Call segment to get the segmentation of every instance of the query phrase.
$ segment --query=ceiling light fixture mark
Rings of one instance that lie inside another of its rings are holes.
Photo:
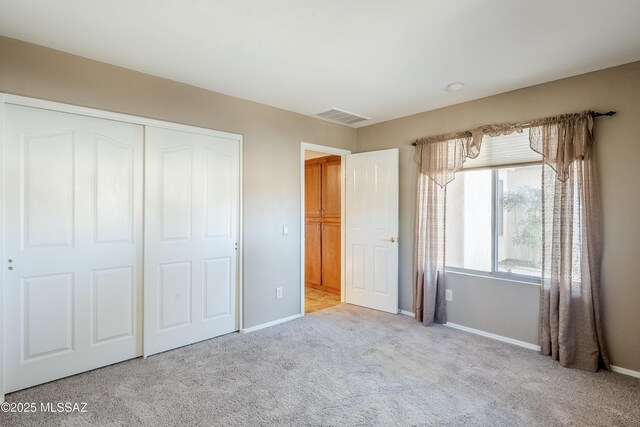
[[[445,90],[448,92],[455,92],[460,90],[464,88],[464,83],[458,82],[453,82],[446,86]]]

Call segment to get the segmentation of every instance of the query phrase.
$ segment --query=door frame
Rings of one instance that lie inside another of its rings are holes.
[[[4,236],[5,225],[4,210],[4,194],[5,182],[4,167],[5,109],[5,105],[9,104],[36,108],[134,124],[215,136],[237,141],[239,145],[239,160],[238,243],[236,293],[236,314],[238,331],[242,330],[243,326],[244,289],[243,272],[244,245],[243,224],[244,220],[243,207],[243,135],[200,127],[125,114],[34,98],[4,93],[0,92],[0,230]],[[4,402],[4,372],[5,368],[4,361],[5,344],[4,339],[4,304],[5,300],[4,285],[5,260],[4,245],[4,237],[0,241],[0,260],[2,260],[2,271],[0,275],[0,402]],[[142,311],[144,316],[144,302]]]
[[[341,157],[341,227],[341,276],[340,280],[341,288],[340,301],[345,302],[345,270],[346,230],[345,226],[346,212],[346,195],[345,168],[346,156],[352,153],[350,150],[341,149],[333,147],[301,142],[301,152],[300,156],[301,174],[301,202],[300,249],[300,315],[305,316],[305,159],[305,151],[312,151],[324,153],[331,155],[337,155]]]
[[[6,261],[4,249],[5,223],[4,213],[5,211],[4,201],[5,185],[4,164],[5,112],[6,95],[0,92],[0,234],[3,236],[0,242],[0,257],[2,268],[2,273],[0,273],[0,402],[5,403],[4,356],[5,351],[4,334],[4,305],[5,301],[4,284],[4,277],[6,265]]]

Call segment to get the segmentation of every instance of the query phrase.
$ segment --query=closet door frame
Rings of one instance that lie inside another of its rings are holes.
[[[5,106],[7,95],[0,92],[0,233],[3,237],[0,246],[0,257],[2,268],[2,272],[0,275],[0,402],[4,403],[5,399],[4,356],[5,352],[4,333],[4,306],[5,302],[4,281],[5,269],[7,269],[7,260],[5,254],[5,244],[4,240],[5,232],[5,193],[4,155],[5,141]]]
[[[221,137],[237,141],[239,145],[239,193],[238,208],[239,212],[238,225],[237,284],[236,282],[237,304],[236,308],[238,331],[243,329],[243,298],[244,294],[243,269],[243,153],[243,135],[198,127],[135,116],[39,99],[4,93],[0,93],[0,233],[5,236],[4,197],[5,180],[4,169],[5,129],[5,105],[10,104],[37,108],[61,112],[146,126],[151,126],[168,129]],[[4,336],[4,309],[5,293],[4,275],[7,268],[3,237],[0,246],[0,258],[3,271],[0,276],[0,402],[4,402],[5,398],[4,369],[4,353],[5,349]]]

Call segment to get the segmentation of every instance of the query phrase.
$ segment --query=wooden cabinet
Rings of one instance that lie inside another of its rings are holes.
[[[322,286],[324,290],[335,293],[340,293],[341,286],[341,227],[340,223],[334,223],[326,222],[321,224],[321,258],[322,266],[321,270]]]
[[[341,158],[339,157],[336,159],[328,161],[322,164],[321,215],[323,218],[340,219],[341,215],[341,196],[340,192],[341,188]]]
[[[305,168],[305,285],[317,289],[340,294],[341,288],[341,156],[327,156],[306,161]]]
[[[322,198],[322,163],[318,162],[310,163],[305,163],[305,214],[306,218],[321,218]]]
[[[322,244],[321,233],[321,223],[317,222],[305,222],[305,283],[312,286],[322,286],[322,255],[320,249]]]

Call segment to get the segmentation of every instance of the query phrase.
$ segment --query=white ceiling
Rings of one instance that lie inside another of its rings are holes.
[[[640,0],[455,0],[55,0],[0,0],[0,34],[238,97],[313,116],[334,107],[373,118],[353,126],[361,126],[603,68],[640,60]],[[453,94],[443,90],[450,82],[465,82],[466,88]]]

